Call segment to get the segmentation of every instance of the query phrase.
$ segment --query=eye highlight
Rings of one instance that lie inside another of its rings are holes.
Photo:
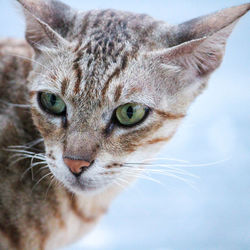
[[[133,126],[143,121],[146,117],[149,111],[149,108],[143,105],[135,103],[128,103],[124,105],[118,107],[115,112],[116,118],[120,125],[127,126]]]
[[[40,92],[38,96],[39,103],[42,108],[42,109],[51,114],[59,116],[65,115],[66,109],[66,105],[62,99],[58,96],[52,93],[44,92]]]

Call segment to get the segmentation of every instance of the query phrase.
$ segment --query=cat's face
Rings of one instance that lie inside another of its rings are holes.
[[[215,27],[209,27],[208,33],[210,37],[202,38],[207,27],[200,31],[202,25],[197,20],[187,24],[193,33],[191,38],[182,27],[170,27],[147,16],[108,10],[83,13],[76,13],[67,6],[55,1],[48,3],[43,2],[21,1],[25,8],[34,14],[26,13],[27,23],[26,38],[36,51],[34,68],[29,77],[30,85],[30,98],[34,122],[44,138],[47,161],[50,169],[57,179],[74,192],[101,191],[108,187],[125,186],[139,174],[140,163],[152,157],[174,134],[190,103],[203,89],[211,72],[220,64],[224,48],[225,40],[232,30],[232,20],[224,21],[220,19]]]
[[[74,51],[75,47],[73,46],[63,50],[54,49],[38,60],[44,66],[36,65],[34,71],[31,75],[31,98],[33,119],[44,139],[48,164],[53,174],[70,189],[76,192],[104,188],[111,185],[125,186],[139,173],[135,171],[136,164],[153,157],[161,145],[172,137],[180,121],[184,116],[184,108],[181,113],[175,106],[171,97],[167,98],[161,93],[166,91],[160,88],[154,78],[161,82],[161,76],[157,74],[157,70],[151,69],[149,63],[144,55],[138,55],[136,59],[129,57],[126,68],[121,71],[118,77],[111,77],[114,71],[120,69],[123,56],[119,55],[117,59],[118,62],[107,65],[107,69],[101,70],[102,64],[88,65],[89,61],[94,55],[80,49],[82,59],[78,60],[79,65],[76,69],[75,61],[78,55]],[[88,161],[92,166],[83,167],[84,171],[79,175],[74,175],[64,158]],[[51,110],[46,110],[46,101],[51,104],[54,98],[57,103]],[[82,77],[80,85],[78,88],[78,69]],[[62,114],[52,114],[57,108]]]

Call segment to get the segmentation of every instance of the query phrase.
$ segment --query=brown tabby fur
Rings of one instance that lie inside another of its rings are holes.
[[[0,39],[0,249],[7,250],[54,249],[74,241],[89,231],[106,211],[112,199],[122,188],[115,185],[112,181],[130,159],[139,162],[149,155],[153,154],[173,136],[189,105],[204,88],[210,75],[220,64],[223,56],[226,40],[237,20],[250,9],[250,4],[230,8],[215,14],[195,19],[177,26],[169,26],[148,16],[113,10],[76,12],[69,7],[57,1],[49,1],[19,0],[23,7],[27,23],[26,38],[27,42],[14,39]],[[110,120],[114,109],[127,102],[139,102],[151,107],[151,111],[145,122],[132,129],[122,129],[115,126]],[[54,118],[40,109],[37,100],[37,91],[48,91],[61,96],[69,107],[67,119]],[[62,160],[63,155],[80,156],[84,159],[95,159],[96,163],[91,168],[97,170],[96,174],[104,179],[98,182],[91,169],[82,177],[84,181],[77,182]],[[22,158],[20,150],[28,150],[39,154],[44,153],[49,167],[43,168],[39,166],[29,171],[30,163],[38,163],[38,159],[16,159],[14,154],[18,152]],[[10,146],[27,145],[35,141],[34,145],[19,148]],[[93,186],[98,192],[89,192]],[[134,177],[125,179],[130,182]]]

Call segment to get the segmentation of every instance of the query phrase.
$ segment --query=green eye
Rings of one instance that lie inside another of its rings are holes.
[[[51,93],[41,92],[40,94],[39,92],[39,97],[40,103],[43,109],[46,111],[55,115],[62,115],[64,114],[66,109],[66,105],[62,99],[56,95]]]
[[[116,117],[118,121],[121,125],[128,126],[132,126],[138,123],[144,119],[148,113],[149,109],[146,107],[142,105],[135,103],[129,103],[118,107],[116,110]]]

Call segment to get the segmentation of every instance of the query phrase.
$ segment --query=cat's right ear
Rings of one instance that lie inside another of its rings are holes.
[[[55,47],[67,44],[67,40],[65,38],[70,29],[70,25],[72,22],[75,12],[68,6],[58,1],[52,0],[42,1],[44,0],[16,0],[21,4],[26,20],[26,33],[25,35],[28,42],[34,49],[37,52],[41,51],[43,47]]]
[[[188,86],[190,86],[200,91],[200,88],[205,86],[204,81],[208,79],[212,72],[218,68],[222,61],[227,41],[235,25],[243,15],[247,13],[250,9],[250,3],[225,9],[210,15],[200,17],[186,22],[176,26],[171,31],[169,37],[171,37],[170,43],[168,49],[162,49],[150,53],[150,59],[157,63],[159,67],[164,66],[163,70],[169,68],[168,72],[175,74],[174,78],[176,83],[172,85],[172,92],[175,92]]]

